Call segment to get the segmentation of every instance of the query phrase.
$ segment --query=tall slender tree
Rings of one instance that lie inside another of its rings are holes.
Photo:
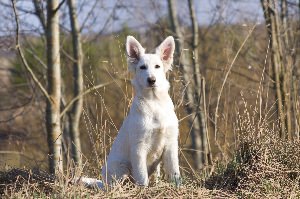
[[[194,154],[195,160],[195,168],[201,169],[207,161],[207,149],[203,154],[203,149],[207,148],[206,129],[204,117],[202,111],[204,111],[201,106],[200,96],[201,90],[201,80],[199,66],[197,47],[198,43],[197,38],[198,25],[196,19],[194,10],[190,13],[193,26],[193,49],[195,46],[194,53],[193,66],[195,67],[191,67],[189,57],[187,53],[184,49],[184,37],[181,31],[177,16],[176,4],[176,0],[168,0],[168,6],[171,25],[172,30],[176,39],[176,56],[182,58],[179,60],[180,64],[180,70],[183,76],[183,79],[186,87],[186,91],[184,97],[186,101],[186,108],[187,114],[192,115],[189,119],[189,123],[191,127],[192,145],[195,150]],[[189,5],[193,8],[193,2],[189,2]],[[197,91],[195,92],[191,85],[194,85]]]
[[[49,169],[50,173],[55,173],[56,171],[63,172],[62,144],[62,134],[60,118],[60,111],[61,89],[61,72],[60,59],[59,18],[59,0],[47,0],[47,30],[46,34],[47,42],[47,75],[48,87],[47,91],[51,99],[47,101],[46,110],[46,117],[47,137],[49,149]]]
[[[289,29],[287,23],[287,15],[288,11],[287,4],[286,0],[276,1],[278,0],[261,0],[261,3],[264,13],[268,34],[270,38],[271,58],[271,63],[273,71],[273,76],[275,83],[275,87],[277,103],[278,116],[280,123],[280,137],[290,139],[292,139],[293,135],[292,122],[292,107],[292,84],[291,80],[292,80],[293,63],[294,63],[292,54],[290,50],[291,48],[289,40],[290,38],[289,34]],[[279,8],[278,2],[281,6],[281,11]]]
[[[80,30],[77,18],[77,11],[76,0],[68,0],[69,13],[71,25],[73,52],[74,63],[73,64],[73,92],[74,98],[80,96],[77,100],[73,103],[71,111],[69,113],[69,120],[70,118],[69,125],[71,142],[72,148],[71,153],[72,151],[72,158],[77,166],[80,167],[82,166],[81,151],[80,136],[79,127],[80,117],[82,112],[83,102],[83,98],[80,94],[82,93],[83,89],[83,72],[82,67],[83,61],[83,57],[81,41]]]
[[[197,105],[196,110],[196,118],[199,124],[199,131],[192,131],[192,146],[195,151],[194,154],[195,168],[200,169],[202,165],[208,165],[211,161],[211,157],[209,144],[206,119],[205,110],[204,96],[205,89],[204,78],[201,74],[199,60],[199,55],[198,44],[199,46],[198,24],[197,17],[195,11],[195,5],[193,0],[188,0],[188,4],[192,29],[192,40],[191,44],[192,54],[192,63],[194,73],[193,76],[195,87],[195,101]]]
[[[171,28],[175,37],[176,47],[175,52],[176,57],[181,58],[179,61],[180,70],[183,75],[184,82],[186,87],[186,91],[184,96],[187,103],[186,109],[188,114],[192,114],[193,112],[193,106],[194,102],[193,93],[192,87],[187,84],[192,83],[190,80],[190,77],[192,73],[189,62],[188,56],[186,56],[186,54],[184,50],[184,38],[181,32],[177,16],[176,4],[176,0],[168,0],[168,4],[169,14],[171,24]],[[189,118],[191,118],[189,122],[193,127],[192,131],[196,130],[194,129],[199,129],[199,123],[191,117]]]

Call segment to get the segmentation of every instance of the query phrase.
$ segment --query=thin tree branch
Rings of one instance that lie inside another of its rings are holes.
[[[16,9],[17,9],[21,12],[28,14],[35,14],[33,11],[25,9],[21,6],[17,7],[16,5]],[[6,8],[11,8],[11,4],[9,3],[0,2],[0,5]]]
[[[41,83],[35,75],[31,68],[30,67],[25,57],[20,44],[19,39],[19,20],[16,8],[16,4],[15,0],[11,0],[14,14],[15,18],[16,28],[16,48],[23,64],[25,67],[25,68],[29,73],[33,80],[38,86],[41,91],[45,96],[48,99],[46,100],[52,101],[52,100],[45,88],[43,87]]]
[[[77,102],[75,101],[82,97],[93,91],[108,85],[112,83],[114,83],[114,81],[110,81],[110,82],[105,83],[94,86],[84,91],[75,97],[67,104],[62,112],[61,111],[60,117],[61,117],[70,109],[74,102]]]
[[[241,45],[232,61],[226,74],[225,75],[223,82],[218,95],[216,108],[215,113],[214,119],[215,125],[215,130],[214,134],[215,138],[213,139],[217,140],[217,132],[218,126],[217,128],[218,112],[219,104],[222,93],[224,87],[228,77],[235,62],[237,58],[245,44],[248,40],[249,38],[256,26],[256,23],[251,29]]]
[[[33,0],[33,2],[35,9],[35,13],[36,15],[39,19],[43,27],[44,31],[45,33],[47,28],[46,25],[46,21],[45,17],[41,4],[42,4],[40,0]]]
[[[88,13],[87,14],[82,23],[81,27],[79,28],[79,32],[82,32],[82,30],[85,26],[87,22],[90,17],[91,16],[92,16],[94,9],[98,7],[95,6],[99,3],[99,1],[95,1],[92,7]]]
[[[28,49],[24,49],[27,50],[25,51],[31,54],[35,59],[35,60],[39,62],[44,69],[47,69],[47,65],[43,62],[41,58],[35,54],[32,50]]]
[[[54,11],[54,12],[58,11],[65,2],[67,0],[62,0]]]

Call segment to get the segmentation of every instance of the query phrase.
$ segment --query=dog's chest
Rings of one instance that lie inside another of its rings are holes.
[[[169,129],[178,127],[178,121],[175,113],[173,104],[170,98],[163,100],[150,100],[140,99],[136,98],[133,104],[133,108],[131,114],[132,118],[130,121],[134,123],[130,126],[135,126],[135,135],[137,139],[136,141],[146,144],[148,148],[153,149],[158,148],[165,143],[165,140],[173,136],[178,136],[176,135],[172,135],[172,133]]]
[[[161,129],[160,131],[165,128],[171,125],[171,126],[178,122],[177,121],[177,120],[174,110],[173,104],[171,100],[159,101],[161,100],[150,100],[146,101],[144,100],[140,100],[139,103],[138,112],[139,110],[141,114],[143,119],[147,123],[149,128],[157,129]]]
[[[150,101],[143,104],[142,116],[144,123],[145,132],[144,136],[144,140],[147,146],[149,154],[149,159],[155,159],[161,156],[164,147],[167,140],[174,136],[178,135],[172,135],[172,133],[169,129],[177,125],[177,119],[173,109],[173,105],[171,101],[167,103],[163,102],[154,101]]]

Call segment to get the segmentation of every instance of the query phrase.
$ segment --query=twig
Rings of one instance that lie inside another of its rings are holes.
[[[46,24],[46,20],[44,15],[42,6],[42,2],[38,0],[33,0],[33,2],[35,9],[35,14],[39,19],[43,27],[44,32],[48,31],[47,30]]]
[[[43,62],[41,58],[35,54],[32,50],[28,49],[24,49],[27,50],[25,51],[31,54],[36,60],[37,61],[39,62],[44,69],[47,69],[47,65]]]
[[[198,176],[196,172],[191,165],[184,154],[181,148],[179,150],[182,155],[182,156],[190,168],[193,173],[194,176],[197,177],[198,177]]]
[[[215,142],[217,139],[217,128],[218,110],[220,99],[224,87],[231,70],[239,54],[246,42],[249,38],[255,28],[257,24],[255,24],[250,30],[248,34],[241,45],[232,61],[226,74],[223,82],[218,95],[216,108],[215,113],[214,119],[215,125],[215,129],[214,136]]]
[[[19,19],[17,13],[16,7],[15,3],[16,4],[15,0],[11,0],[14,14],[15,18],[16,26],[16,48],[23,64],[25,67],[25,68],[29,73],[34,82],[38,85],[39,88],[49,101],[53,102],[51,98],[46,90],[42,85],[41,83],[35,75],[31,68],[30,67],[23,53],[19,40]]]
[[[60,117],[62,117],[70,108],[74,102],[85,95],[95,90],[108,85],[114,82],[112,81],[105,83],[94,86],[86,90],[75,97],[65,106],[64,110],[60,113]]]
[[[65,0],[62,0],[59,4],[57,8],[56,7],[55,12],[57,12],[62,6],[65,2]]]

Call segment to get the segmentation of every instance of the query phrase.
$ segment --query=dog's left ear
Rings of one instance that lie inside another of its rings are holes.
[[[172,68],[173,58],[173,54],[175,49],[175,45],[174,38],[172,36],[168,36],[156,49],[156,54],[159,55],[164,65],[165,71],[171,70]]]

